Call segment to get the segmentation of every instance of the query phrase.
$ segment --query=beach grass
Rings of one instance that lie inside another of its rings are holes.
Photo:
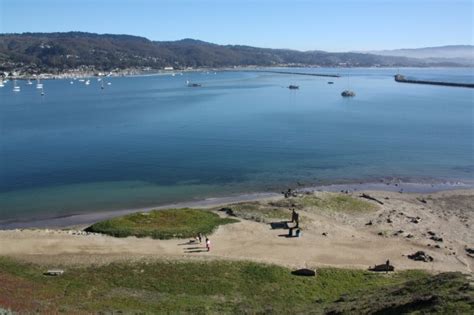
[[[342,212],[355,214],[378,210],[378,206],[368,201],[359,199],[346,194],[336,193],[329,193],[325,192],[324,194],[309,194],[297,197],[292,197],[275,202],[272,204],[282,207],[292,207],[297,209],[314,210],[334,212]]]
[[[238,222],[238,220],[230,218],[222,218],[215,213],[205,210],[184,208],[182,209],[175,209],[157,210],[146,212],[135,213],[99,222],[92,225],[86,229],[86,231],[105,234],[117,237],[126,237],[130,236],[143,237],[150,237],[156,239],[187,238],[194,237],[199,233],[205,235],[209,235],[220,225]]]
[[[66,269],[64,275],[57,277],[48,277],[41,275],[46,267],[18,262],[5,258],[0,258],[0,307],[21,312],[40,312],[89,313],[93,312],[158,313],[226,314],[285,313],[310,313],[319,314],[334,310],[344,313],[381,312],[396,309],[409,310],[415,299],[423,297],[430,301],[417,310],[442,313],[447,310],[472,311],[472,291],[461,273],[450,273],[434,276],[422,271],[408,271],[386,274],[376,274],[365,271],[328,268],[318,269],[316,277],[293,276],[288,268],[251,262],[201,261],[189,261],[185,262],[165,261],[121,263],[92,267],[79,267]]]
[[[370,212],[378,209],[378,206],[368,201],[359,199],[346,194],[334,193],[325,193],[321,195],[310,194],[270,201],[260,201],[244,202],[232,204],[226,207],[232,210],[233,214],[238,217],[244,219],[268,223],[276,219],[281,220],[288,220],[292,217],[290,209],[302,210],[312,212],[340,212],[353,214]],[[303,224],[310,219],[303,216],[300,220]]]
[[[244,202],[240,203],[232,204],[226,207],[232,209],[233,214],[238,217],[243,219],[250,220],[258,222],[270,222],[276,219],[281,220],[288,220],[291,216],[291,212],[287,209],[279,207],[272,206],[265,202],[255,201],[253,202]]]

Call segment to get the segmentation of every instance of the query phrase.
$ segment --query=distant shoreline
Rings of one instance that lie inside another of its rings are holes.
[[[185,201],[162,205],[152,206],[140,208],[134,208],[100,211],[89,213],[74,214],[45,218],[34,218],[23,220],[0,220],[0,230],[5,230],[27,228],[63,228],[75,226],[87,226],[99,221],[136,212],[143,212],[171,208],[208,208],[228,205],[234,203],[265,200],[282,198],[282,194],[274,192],[256,192],[223,197],[210,198],[194,201]],[[450,182],[426,183],[428,182],[393,182],[382,181],[378,182],[365,182],[336,184],[329,184],[296,188],[295,191],[302,192],[316,191],[337,192],[346,191],[350,192],[365,191],[381,191],[411,193],[432,193],[453,190],[474,189],[474,183]]]
[[[447,68],[451,69],[462,68],[474,68],[469,66],[455,67],[415,67],[411,66],[403,67],[383,67],[379,66],[361,67],[333,66],[329,67],[311,66],[303,66],[299,67],[280,65],[275,66],[249,66],[198,68],[164,70],[166,69],[149,69],[127,68],[116,71],[82,70],[77,69],[70,71],[65,71],[57,73],[52,73],[46,72],[38,74],[25,73],[25,74],[9,76],[3,78],[10,80],[34,80],[38,79],[45,80],[76,79],[80,79],[98,77],[126,77],[143,76],[166,75],[175,75],[181,73],[203,72],[246,71],[265,72],[265,71],[283,74],[287,71],[278,71],[278,69],[283,69],[287,70],[296,69],[318,69],[322,68],[339,69],[397,69],[401,68],[406,69],[430,69]],[[343,77],[339,74],[313,74],[301,73],[303,75],[310,75],[333,77]],[[289,74],[298,74],[300,73],[287,72]]]

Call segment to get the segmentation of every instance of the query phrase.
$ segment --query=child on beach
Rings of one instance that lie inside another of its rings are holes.
[[[210,241],[206,236],[206,248],[209,253],[210,250]]]

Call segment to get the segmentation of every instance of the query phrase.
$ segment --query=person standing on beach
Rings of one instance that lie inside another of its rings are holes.
[[[206,236],[206,242],[205,240],[206,244],[206,248],[209,253],[210,249],[210,241]]]
[[[198,236],[198,240],[200,244],[202,241],[202,234],[199,232],[197,236]]]

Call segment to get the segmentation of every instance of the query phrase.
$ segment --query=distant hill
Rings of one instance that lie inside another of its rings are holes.
[[[472,65],[474,64],[474,45],[450,45],[448,46],[430,47],[411,49],[382,50],[378,51],[369,51],[369,53],[385,56],[393,56],[423,59],[429,62],[451,62]]]
[[[0,71],[18,71],[30,73],[45,72],[61,72],[69,69],[86,68],[98,70],[124,69],[134,67],[148,67],[152,69],[158,69],[169,67],[179,68],[247,66],[251,65],[260,66],[332,66],[357,67],[384,66],[424,66],[437,65],[458,66],[459,64],[448,62],[439,63],[401,56],[386,56],[367,53],[348,52],[344,53],[333,53],[321,51],[309,51],[305,52],[285,49],[271,49],[237,45],[219,45],[192,39],[186,39],[175,41],[152,41],[142,37],[126,35],[100,34],[77,32],[65,33],[40,33],[0,34]]]

